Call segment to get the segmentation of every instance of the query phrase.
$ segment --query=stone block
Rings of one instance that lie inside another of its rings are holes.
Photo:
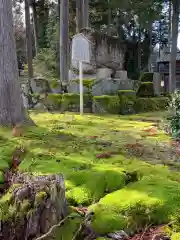
[[[70,82],[70,83],[68,87],[68,92],[71,93],[79,94],[80,92],[79,83],[78,83],[74,81]],[[88,92],[88,88],[84,86],[83,87],[83,92],[86,93]]]
[[[116,71],[115,78],[118,78],[123,80],[127,80],[127,71],[120,70],[122,71],[118,70],[120,71]]]
[[[101,68],[97,69],[97,79],[106,79],[111,78],[111,76],[112,70],[109,68]]]

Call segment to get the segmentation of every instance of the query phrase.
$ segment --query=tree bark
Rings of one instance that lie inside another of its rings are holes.
[[[38,33],[37,18],[36,3],[37,2],[33,1],[31,7],[32,7],[33,21],[34,35],[35,48],[36,54],[37,55],[39,51],[38,40]]]
[[[149,37],[149,52],[148,67],[148,71],[151,72],[152,70],[152,22],[150,22],[149,25],[148,33]]]
[[[66,86],[69,80],[68,78],[69,72],[69,66],[68,62],[69,58],[69,18],[68,20],[69,12],[69,0],[61,0],[60,9],[60,80],[62,84]]]
[[[170,49],[171,45],[171,42],[172,38],[171,40],[172,34],[172,0],[169,0],[169,10],[168,8],[169,12],[168,13],[169,17],[168,15],[169,20],[168,29],[168,45]]]
[[[0,0],[0,126],[8,126],[23,122],[28,119],[27,113],[24,108],[21,95],[19,79],[18,78],[18,72],[17,59],[15,42],[13,25],[12,4],[12,0]]]
[[[108,1],[108,25],[107,32],[108,36],[111,36],[111,24],[112,14],[112,10],[110,6],[109,0]]]
[[[83,27],[83,13],[82,15],[83,9],[83,0],[76,0],[76,32],[78,33]]]
[[[89,26],[89,0],[83,0],[83,26],[84,28],[88,28]]]
[[[172,0],[173,13],[172,16],[172,43],[170,57],[169,81],[169,92],[172,93],[175,91],[176,87],[176,63],[177,47],[178,29],[179,14],[179,10],[180,4],[179,0]]]
[[[29,4],[28,0],[25,0],[25,16],[26,32],[26,51],[28,66],[28,74],[29,82],[33,77],[33,72],[32,55],[32,34],[30,21],[30,17]]]

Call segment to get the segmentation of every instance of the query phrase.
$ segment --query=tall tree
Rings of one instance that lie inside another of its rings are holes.
[[[30,8],[29,1],[27,0],[25,0],[25,16],[26,32],[26,50],[27,54],[28,70],[28,74],[29,82],[33,77],[33,72],[32,55],[32,35],[30,19]]]
[[[18,80],[18,74],[17,59],[15,42],[13,25],[12,4],[12,0],[0,0],[0,54],[1,52],[0,61],[0,125],[7,126],[13,125],[27,120],[28,118],[25,110],[23,105],[20,88],[20,84]]]
[[[179,18],[180,6],[180,1],[178,0],[172,0],[172,6],[173,10],[172,19],[172,43],[171,48],[170,61],[169,78],[169,90],[171,93],[175,91],[176,87],[176,63],[177,47],[178,29]]]
[[[35,51],[36,55],[37,55],[39,51],[38,36],[38,30],[37,15],[37,4],[35,0],[31,0],[30,2],[31,10],[32,8],[33,23],[34,37],[35,47]]]
[[[69,18],[68,20],[69,12],[69,0],[61,0],[60,5],[60,78],[62,85],[66,86],[68,82],[69,68],[68,59],[69,61]]]

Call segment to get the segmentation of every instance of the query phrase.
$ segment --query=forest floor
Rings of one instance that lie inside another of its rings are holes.
[[[124,229],[129,235],[141,230],[150,225],[157,225],[170,222],[178,217],[178,213],[180,206],[180,176],[179,169],[180,149],[163,130],[160,130],[163,124],[162,120],[167,116],[167,113],[161,112],[127,116],[120,116],[108,115],[104,116],[90,115],[86,114],[83,116],[68,114],[55,114],[32,112],[31,115],[37,126],[26,129],[23,137],[17,138],[12,138],[12,134],[10,130],[3,128],[0,129],[0,170],[7,168],[12,158],[12,150],[17,147],[22,146],[26,149],[26,154],[19,167],[20,171],[32,172],[36,174],[42,174],[61,173],[65,176],[66,190],[66,196],[70,205],[75,206],[84,206],[94,211],[94,215],[92,223],[92,228],[102,236],[115,231]],[[79,220],[69,221],[60,229],[57,240],[71,240],[74,232],[78,229]]]

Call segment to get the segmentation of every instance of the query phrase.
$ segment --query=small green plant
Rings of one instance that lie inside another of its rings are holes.
[[[173,115],[171,119],[170,120],[170,126],[172,134],[173,137],[177,139],[179,139],[180,137],[180,91],[178,90],[176,90],[174,94],[173,93],[172,98],[170,104],[170,109],[173,113]]]

